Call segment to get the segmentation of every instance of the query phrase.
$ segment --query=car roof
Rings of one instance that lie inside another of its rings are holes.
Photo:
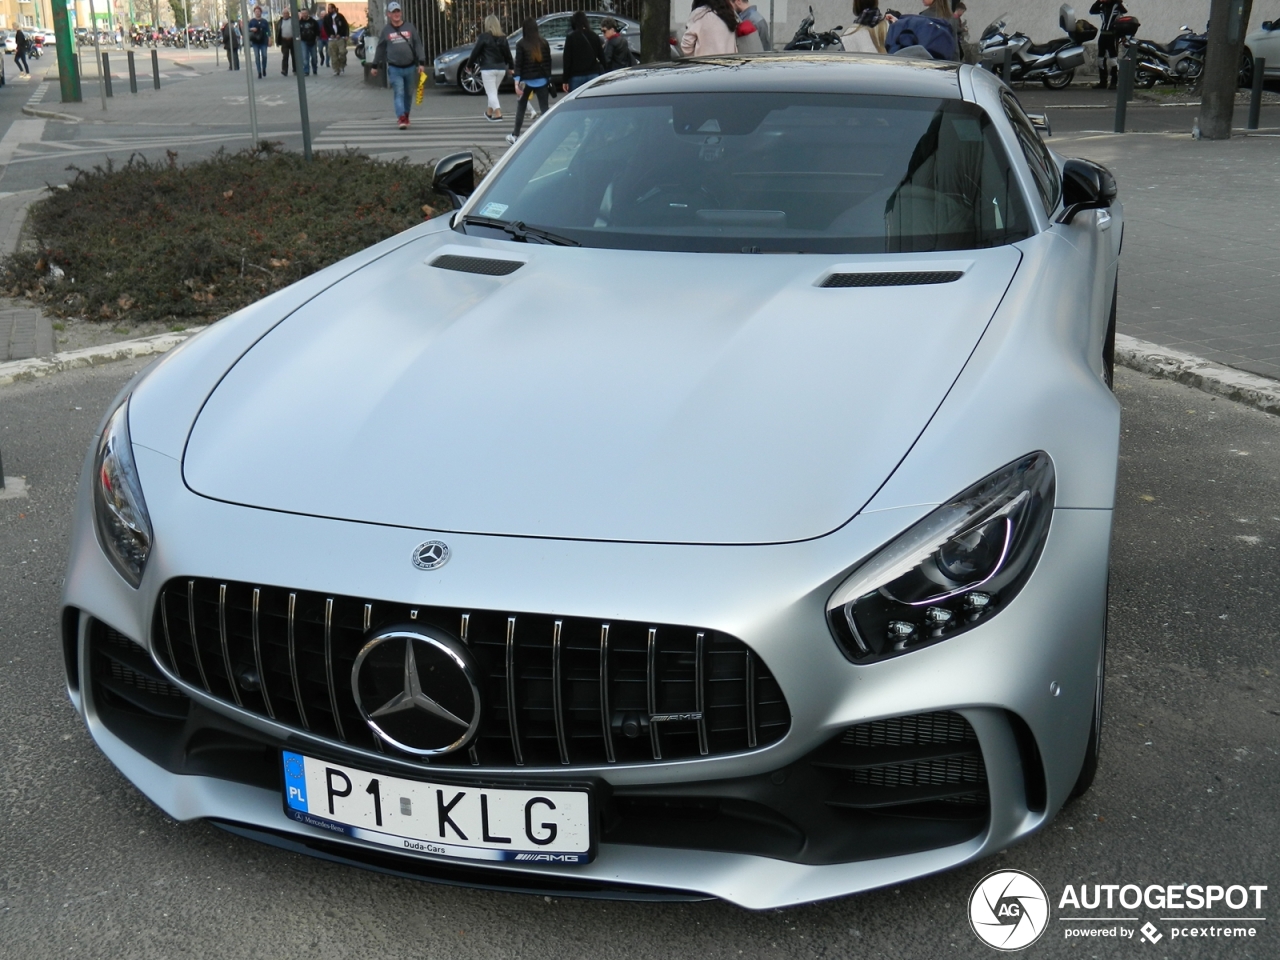
[[[799,53],[775,52],[771,53],[684,59],[608,73],[577,95],[581,97],[700,91],[721,92],[771,90],[822,93],[856,93],[961,99],[958,71],[961,64],[912,58],[843,52]]]

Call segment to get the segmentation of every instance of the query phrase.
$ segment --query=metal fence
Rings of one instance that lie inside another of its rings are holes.
[[[516,31],[527,17],[537,18],[551,13],[570,12],[580,9],[612,13],[639,22],[642,0],[607,0],[588,6],[573,0],[448,0],[402,0],[406,18],[418,27],[423,35],[428,62],[440,53],[453,47],[474,42],[484,19],[490,12],[497,15],[508,33]]]

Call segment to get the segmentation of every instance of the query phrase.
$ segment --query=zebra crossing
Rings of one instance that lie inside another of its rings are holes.
[[[504,138],[512,130],[513,120],[505,119],[499,123],[476,117],[412,117],[409,130],[398,130],[394,118],[347,120],[331,123],[312,141],[315,150],[338,150],[353,148],[369,154],[380,154],[398,151],[414,152],[426,151],[438,156],[452,151],[481,149],[497,159],[509,147]]]

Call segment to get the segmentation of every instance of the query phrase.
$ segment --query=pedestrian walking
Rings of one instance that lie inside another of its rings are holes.
[[[756,5],[747,0],[731,0],[731,5],[737,14],[740,21],[750,22],[755,28],[764,51],[772,50],[770,29],[768,21],[760,12]]]
[[[1099,82],[1095,85],[1095,89],[1108,89],[1108,67],[1111,91],[1117,89],[1118,79],[1118,37],[1114,29],[1116,19],[1128,12],[1120,0],[1095,0],[1090,9],[1089,14],[1101,17],[1101,27],[1097,40],[1097,54],[1099,74]]]
[[[262,15],[262,6],[253,7],[253,17],[248,21],[247,28],[248,40],[253,52],[253,56],[256,75],[259,79],[265,78],[267,66],[267,51],[271,30],[269,22]]]
[[[329,37],[329,53],[330,63],[335,76],[340,76],[346,67],[347,59],[347,48],[349,43],[350,29],[347,19],[338,9],[335,3],[330,3],[323,21],[324,28]]]
[[[632,50],[619,22],[612,18],[605,18],[602,22],[601,27],[604,39],[602,58],[605,72],[630,67],[639,62]]]
[[[299,11],[299,20],[297,25],[298,37],[302,44],[303,72],[305,77],[318,72],[317,49],[319,37],[319,25],[307,7],[302,7]]]
[[[425,72],[425,50],[422,36],[416,27],[405,20],[399,0],[391,0],[386,7],[388,21],[379,35],[371,75],[376,76],[379,69],[385,69],[393,95],[393,105],[397,115],[399,129],[407,129],[417,76]]]
[[[484,115],[487,120],[498,121],[502,119],[500,103],[498,97],[499,86],[510,72],[514,72],[514,61],[510,51],[509,42],[496,15],[490,14],[485,18],[482,31],[467,61],[467,68],[478,69],[487,99],[487,104]]]
[[[845,51],[886,54],[885,42],[886,34],[892,18],[885,16],[878,8],[879,0],[854,0],[853,7],[854,23],[841,37]]]
[[[26,55],[29,41],[24,31],[20,27],[15,34],[15,41],[14,64],[19,70],[21,75],[30,76],[29,66]]]
[[[540,33],[536,19],[531,17],[524,20],[522,37],[517,45],[515,59],[515,80],[517,103],[514,131],[506,137],[507,143],[514,144],[519,137],[530,98],[536,94],[541,112],[548,110],[552,66],[550,46]]]
[[[224,49],[227,53],[228,70],[240,70],[239,51],[241,40],[238,23],[224,21],[221,30],[221,38]]]
[[[330,38],[326,26],[326,18],[322,16],[318,22],[318,41],[317,45],[319,66],[328,66],[328,51]]]
[[[565,41],[563,55],[563,74],[561,84],[563,90],[568,93],[604,73],[603,52],[603,41],[591,29],[585,11],[576,11],[570,19],[571,30]]]
[[[282,11],[281,16],[276,25],[276,43],[280,50],[282,62],[282,75],[288,77],[291,61],[295,74],[298,69],[296,59],[296,53],[293,42],[295,25],[290,13],[290,9],[286,6]]]
[[[680,54],[685,57],[725,54],[735,54],[737,50],[736,35],[737,17],[728,0],[694,0],[695,4],[679,43]]]

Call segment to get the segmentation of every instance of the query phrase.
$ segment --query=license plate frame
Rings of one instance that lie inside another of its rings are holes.
[[[295,821],[385,849],[464,862],[540,866],[583,865],[594,861],[597,850],[597,799],[591,786],[580,783],[549,783],[531,778],[514,781],[446,776],[425,779],[374,771],[288,749],[280,751],[284,815]]]

